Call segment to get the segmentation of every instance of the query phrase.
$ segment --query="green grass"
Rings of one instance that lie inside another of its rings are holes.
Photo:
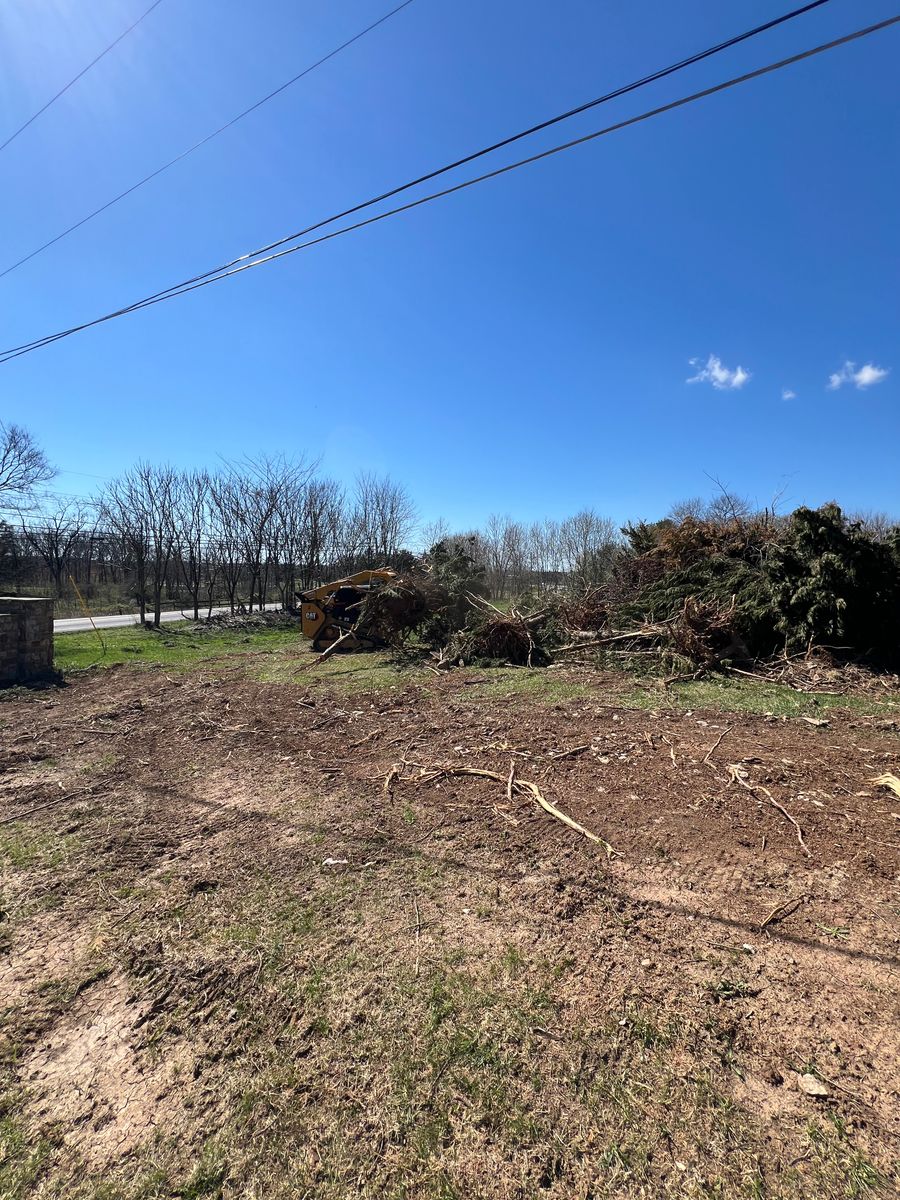
[[[485,680],[466,688],[466,694],[473,698],[486,696],[503,698],[517,696],[548,704],[590,696],[595,690],[590,684],[565,677],[561,672],[555,670],[497,667],[499,668],[468,669],[466,673],[470,678]]]
[[[165,626],[160,630],[148,630],[142,627],[102,630],[103,648],[95,632],[59,634],[55,639],[55,667],[63,673],[81,669],[110,667],[115,665],[160,666],[177,671],[220,660],[236,660],[243,656],[253,656],[252,677],[263,682],[308,686],[325,683],[334,691],[353,692],[383,689],[405,683],[411,676],[409,669],[394,661],[388,652],[337,655],[314,667],[315,653],[297,627],[249,627],[242,629],[210,629],[187,622],[176,627]]]
[[[302,685],[307,686],[324,682],[333,690],[349,693],[397,687],[417,677],[420,681],[423,673],[397,663],[388,651],[380,651],[341,655],[337,654],[313,667],[316,655],[311,651],[309,642],[302,642],[281,653],[277,653],[261,662],[255,672],[255,677],[264,682]]]
[[[0,828],[0,863],[16,869],[43,868],[48,869],[58,866],[72,854],[79,844],[76,838],[57,834],[43,829],[34,829],[17,822]]]
[[[100,630],[103,646],[96,632],[58,634],[55,638],[55,667],[63,672],[97,666],[104,667],[125,663],[162,665],[178,669],[220,657],[281,649],[301,649],[308,646],[298,629],[280,627],[215,630],[185,622],[176,627],[166,626],[159,630],[148,630],[142,627]]]
[[[51,1148],[43,1138],[34,1139],[18,1118],[19,1098],[11,1092],[0,1098],[0,1195],[6,1200],[19,1200],[32,1194]]]
[[[858,694],[834,695],[822,692],[803,693],[779,684],[742,678],[723,677],[674,684],[664,691],[662,687],[650,689],[631,689],[621,696],[623,706],[642,709],[653,709],[668,705],[681,709],[710,709],[726,712],[743,712],[788,717],[808,716],[826,718],[829,709],[848,709],[865,715],[888,716],[900,714],[900,703]]]

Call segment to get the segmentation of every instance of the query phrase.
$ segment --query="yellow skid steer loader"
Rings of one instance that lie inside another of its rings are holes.
[[[344,635],[350,632],[359,617],[361,605],[371,590],[385,585],[395,578],[395,572],[387,568],[360,571],[347,577],[298,594],[303,634],[312,640],[315,651],[323,651]],[[357,633],[343,640],[340,651],[347,651],[376,648],[380,643],[374,639]]]

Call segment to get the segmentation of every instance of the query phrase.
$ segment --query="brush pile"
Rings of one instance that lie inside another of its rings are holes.
[[[546,665],[551,656],[547,643],[550,613],[546,611],[527,614],[513,606],[505,613],[477,595],[468,596],[472,608],[466,626],[454,634],[441,656],[444,661],[468,663],[490,663],[501,662],[528,667]]]
[[[610,607],[605,589],[599,587],[590,589],[559,603],[557,613],[559,623],[570,636],[575,637],[582,633],[598,633],[607,628],[610,618]]]
[[[750,656],[745,645],[734,627],[735,597],[727,607],[714,599],[705,600],[695,596],[687,596],[684,601],[681,612],[666,624],[669,644],[674,651],[698,667],[712,668],[727,660],[748,661]]]
[[[570,643],[555,650],[559,655],[591,650],[628,657],[643,655],[677,658],[700,670],[715,668],[730,660],[745,661],[750,658],[746,648],[734,625],[734,602],[725,606],[715,599],[704,600],[695,596],[687,596],[679,610],[671,619],[655,622],[644,621],[629,629],[610,629],[598,636],[592,636],[589,631],[566,628]]]
[[[372,589],[360,603],[354,629],[363,636],[390,645],[399,645],[414,631],[445,608],[450,600],[443,588],[430,576],[424,573],[412,573],[396,577],[384,586]]]

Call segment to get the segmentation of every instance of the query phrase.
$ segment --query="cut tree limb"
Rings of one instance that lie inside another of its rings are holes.
[[[732,731],[733,727],[726,727],[720,735],[714,744],[705,756],[703,760],[704,764],[712,766],[711,759],[712,754],[717,750],[726,736]]]
[[[582,745],[573,747],[569,749],[550,753],[549,758],[555,761],[575,756],[591,748],[589,744]]]
[[[802,828],[795,818],[778,802],[766,788],[761,785],[751,785],[740,774],[741,769],[740,764],[731,764],[728,769],[732,780],[738,783],[752,794],[761,793],[766,797],[770,804],[774,807],[795,827],[799,844],[806,855],[811,858],[811,854],[805,842]]]
[[[788,915],[788,911],[792,905],[800,903],[805,897],[805,892],[798,895],[791,897],[775,906],[761,923],[759,927],[760,931],[764,930],[772,923]]]
[[[331,656],[343,642],[354,635],[354,630],[351,629],[344,632],[315,659],[311,665],[314,666],[319,664]]]
[[[467,767],[446,767],[423,771],[416,782],[425,783],[446,776],[473,776],[491,779],[507,786],[509,790],[529,794],[544,811],[586,838],[603,846],[608,858],[620,853],[614,849],[608,841],[587,829],[546,799],[538,785],[530,781],[508,777],[487,769]]]
[[[63,794],[49,801],[32,807],[17,814],[0,819],[0,826],[17,822],[26,818],[35,813],[40,812],[95,790],[95,784],[72,792]]]

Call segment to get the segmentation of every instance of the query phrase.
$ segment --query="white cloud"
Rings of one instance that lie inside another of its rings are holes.
[[[868,363],[857,369],[855,363],[848,360],[844,364],[840,371],[829,375],[828,390],[839,390],[845,383],[854,385],[858,390],[864,390],[873,385],[881,382],[889,375],[889,370]]]
[[[796,399],[797,395],[794,391],[788,388],[784,388],[782,391],[782,401],[790,401]]]
[[[691,359],[690,364],[698,369],[697,374],[687,380],[688,383],[710,382],[716,390],[737,390],[744,386],[752,375],[742,367],[738,366],[733,370],[726,367],[717,356],[711,354],[704,366],[699,359]]]

